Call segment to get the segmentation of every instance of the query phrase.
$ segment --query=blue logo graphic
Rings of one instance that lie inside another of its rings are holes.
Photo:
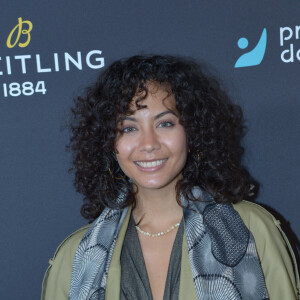
[[[265,27],[262,32],[261,36],[257,44],[254,49],[244,54],[239,57],[235,64],[235,68],[246,67],[258,65],[262,62],[265,53],[267,41],[267,31]],[[244,49],[248,47],[248,40],[244,37],[243,37],[239,39],[237,44],[240,49]]]

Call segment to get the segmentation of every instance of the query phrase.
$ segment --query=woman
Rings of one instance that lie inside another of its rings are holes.
[[[192,61],[170,56],[136,56],[114,63],[103,72],[94,86],[88,89],[85,97],[77,99],[73,111],[72,134],[70,148],[74,154],[75,183],[78,191],[86,197],[82,209],[82,215],[94,223],[80,229],[67,238],[58,249],[45,275],[41,297],[48,300],[78,299],[158,299],[296,299],[296,284],[292,265],[275,219],[260,206],[242,200],[252,194],[249,174],[240,163],[243,150],[239,142],[244,133],[242,113],[239,107],[231,103],[216,81],[204,74],[202,67]]]

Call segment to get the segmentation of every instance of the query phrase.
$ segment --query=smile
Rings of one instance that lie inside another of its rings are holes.
[[[143,168],[153,168],[161,165],[168,159],[164,159],[162,160],[158,160],[150,162],[145,162],[139,161],[135,162],[137,165]]]

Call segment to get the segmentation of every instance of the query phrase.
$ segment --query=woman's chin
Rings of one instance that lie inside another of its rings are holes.
[[[138,186],[139,190],[144,189],[148,189],[152,190],[159,189],[163,188],[169,185],[171,186],[171,182],[154,181],[150,182],[134,181],[132,182],[134,183]]]

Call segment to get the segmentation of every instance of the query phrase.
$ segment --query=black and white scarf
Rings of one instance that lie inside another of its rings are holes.
[[[184,217],[189,259],[196,292],[198,299],[223,300],[264,300],[269,299],[260,262],[257,253],[254,238],[243,222],[239,215],[230,204],[217,204],[213,200],[202,202],[188,202],[182,196],[181,200],[183,205],[189,204],[189,209],[184,208]],[[74,256],[69,295],[69,300],[104,300],[109,267],[116,242],[128,209],[116,210],[106,208],[90,227],[82,239]],[[203,193],[199,187],[194,187],[192,192],[196,198],[207,199],[207,195]],[[127,194],[121,193],[117,201],[122,201]]]

